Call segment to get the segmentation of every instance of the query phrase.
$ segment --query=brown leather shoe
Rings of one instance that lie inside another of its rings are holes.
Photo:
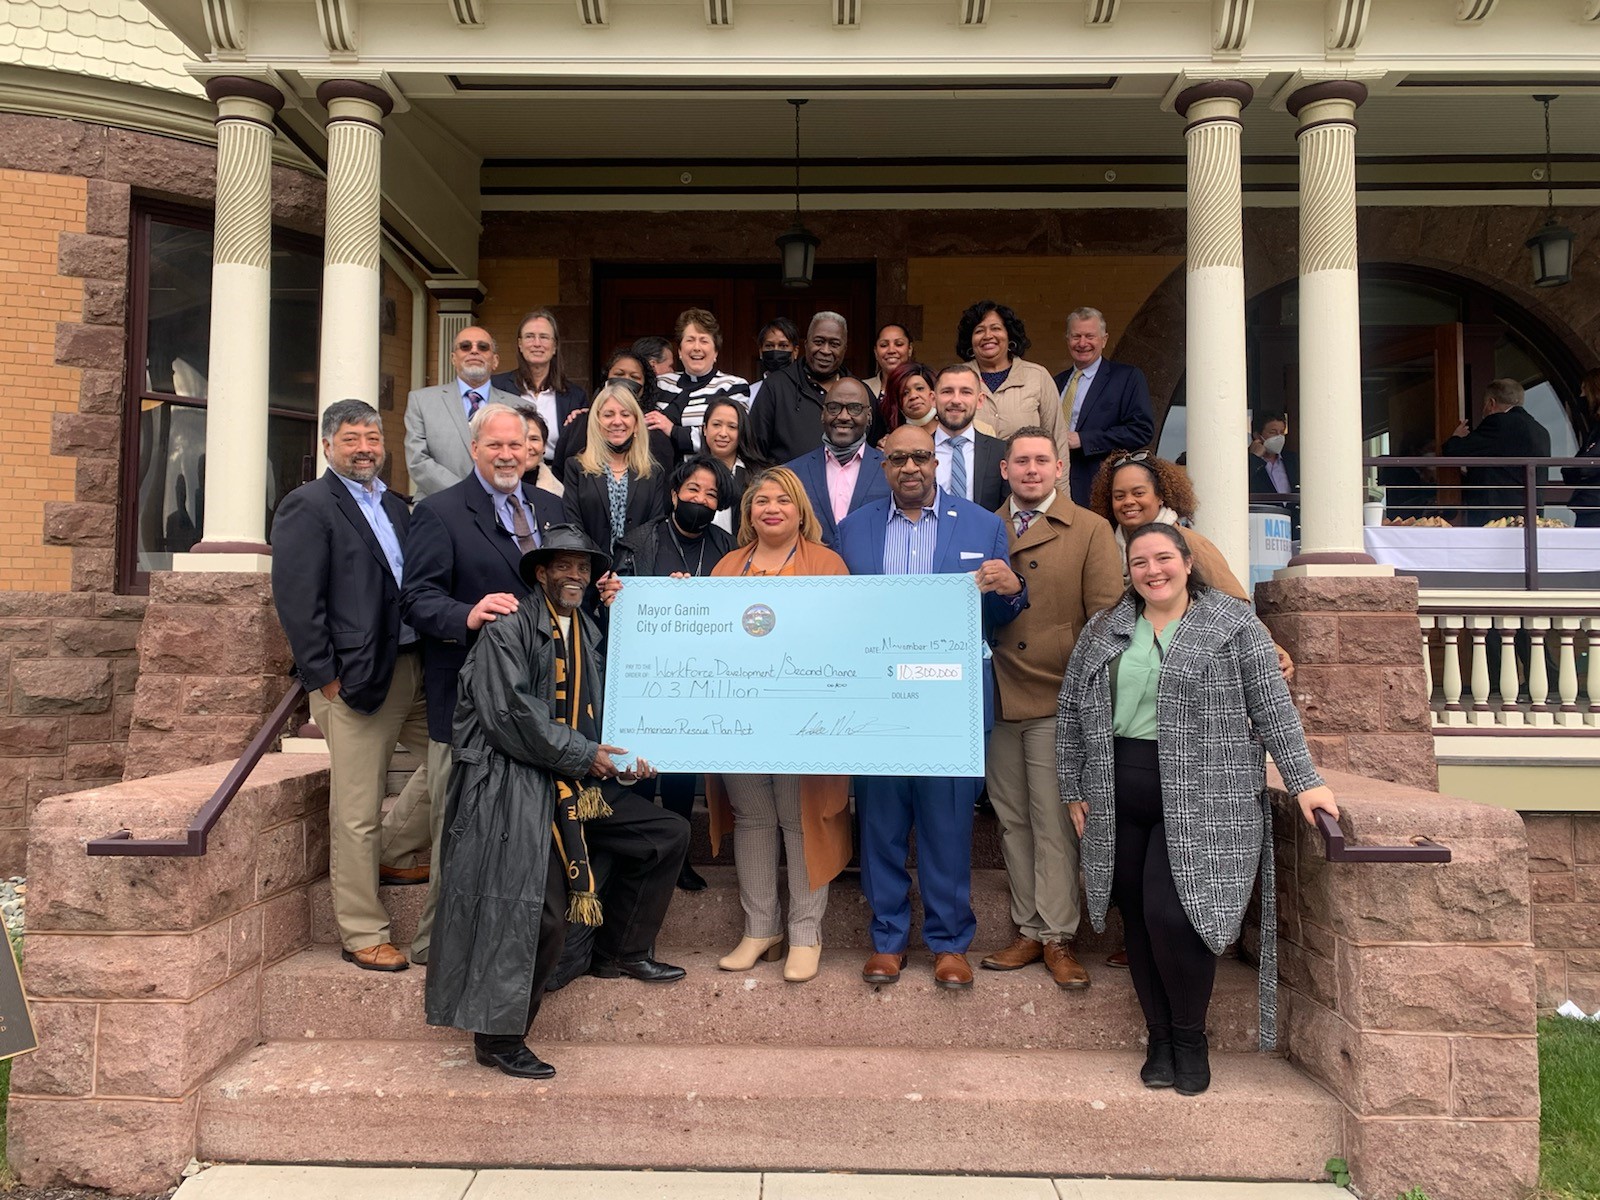
[[[905,954],[875,953],[865,963],[862,970],[862,976],[865,982],[880,985],[895,984],[907,962]]]
[[[387,942],[353,951],[347,949],[342,951],[342,956],[345,961],[353,963],[361,969],[376,971],[393,972],[406,970],[410,965],[405,956],[393,945]]]
[[[1045,964],[1057,985],[1063,989],[1074,990],[1087,989],[1090,985],[1090,979],[1085,969],[1076,958],[1070,945],[1066,940],[1055,940],[1045,944],[1043,951]]]
[[[1126,949],[1118,949],[1106,957],[1106,965],[1114,968],[1126,970],[1129,966]]]
[[[1009,946],[987,956],[981,960],[980,966],[986,969],[1001,971],[1017,970],[1039,961],[1045,952],[1044,944],[1039,941],[1019,934]]]
[[[966,955],[962,953],[938,953],[935,959],[934,977],[936,986],[947,989],[969,989],[973,983],[973,974]]]
[[[430,866],[426,863],[420,866],[409,868],[400,868],[379,866],[379,885],[407,885],[428,884],[430,876]]]

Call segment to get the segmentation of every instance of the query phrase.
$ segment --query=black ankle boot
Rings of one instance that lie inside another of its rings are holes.
[[[1173,1074],[1175,1090],[1182,1095],[1196,1095],[1204,1092],[1209,1088],[1211,1078],[1208,1056],[1208,1043],[1204,1031],[1187,1031],[1174,1029],[1173,1034]]]
[[[1174,1054],[1170,1028],[1149,1028],[1147,1056],[1140,1072],[1141,1082],[1148,1088],[1161,1088],[1172,1087],[1175,1081],[1174,1068]]]

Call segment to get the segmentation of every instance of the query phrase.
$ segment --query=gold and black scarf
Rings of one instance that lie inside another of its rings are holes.
[[[564,864],[569,894],[568,921],[596,927],[602,923],[602,911],[582,824],[586,820],[609,816],[612,811],[597,786],[584,786],[580,780],[556,777],[557,803],[553,825],[554,845]],[[546,597],[555,649],[555,687],[554,716],[592,741],[598,741],[592,702],[585,692],[582,637],[575,613],[570,636],[564,636],[555,610]]]

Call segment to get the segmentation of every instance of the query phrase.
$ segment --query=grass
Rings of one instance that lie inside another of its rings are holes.
[[[1538,1037],[1541,1101],[1541,1200],[1593,1200],[1600,1197],[1600,1022],[1585,1022],[1559,1017],[1548,1017],[1539,1022]]]

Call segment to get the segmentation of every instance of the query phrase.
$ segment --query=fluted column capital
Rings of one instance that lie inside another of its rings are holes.
[[[1181,117],[1192,118],[1194,122],[1221,119],[1238,119],[1240,113],[1254,99],[1254,87],[1243,80],[1208,80],[1190,86],[1178,94],[1174,101],[1174,108]]]
[[[1365,84],[1351,80],[1335,80],[1310,84],[1296,90],[1287,97],[1286,106],[1291,114],[1300,120],[1301,131],[1329,120],[1340,120],[1353,123],[1355,111],[1368,98],[1368,90]]]
[[[329,112],[329,124],[340,121],[357,121],[381,127],[381,120],[392,112],[395,106],[394,97],[385,89],[367,81],[348,79],[329,79],[318,85],[316,93],[317,99]]]

